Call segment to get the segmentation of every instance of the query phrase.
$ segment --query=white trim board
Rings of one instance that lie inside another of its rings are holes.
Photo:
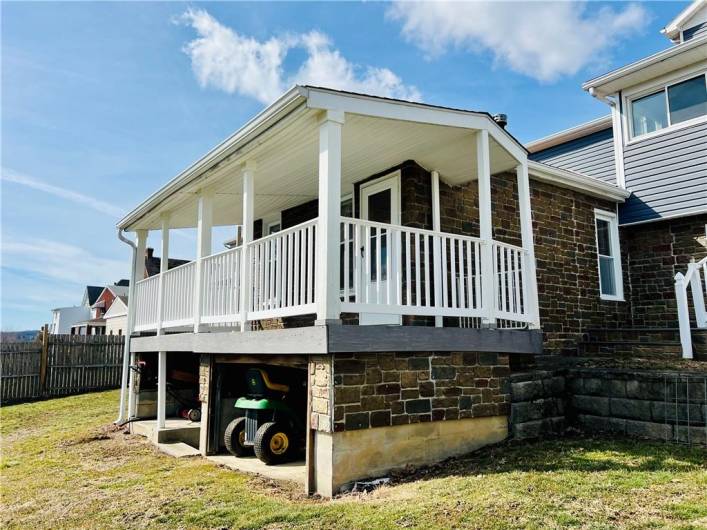
[[[594,197],[605,199],[615,202],[623,202],[630,196],[630,192],[622,188],[579,173],[561,169],[537,162],[529,161],[528,163],[529,175],[531,179],[578,191]]]

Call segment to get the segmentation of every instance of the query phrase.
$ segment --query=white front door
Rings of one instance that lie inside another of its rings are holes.
[[[360,192],[361,218],[370,221],[389,224],[400,224],[400,172],[392,174],[361,185]],[[389,276],[388,263],[388,240],[385,229],[371,230],[369,237],[370,241],[368,255],[362,254],[362,271],[370,270],[370,274],[364,273],[363,284],[369,303],[382,304],[387,304],[387,297]],[[359,325],[401,325],[401,315],[378,313],[361,313],[359,317]]]

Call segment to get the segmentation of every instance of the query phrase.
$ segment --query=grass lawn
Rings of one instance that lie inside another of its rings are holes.
[[[366,495],[347,495],[331,501],[304,498],[297,486],[282,485],[230,471],[199,458],[176,459],[159,454],[145,440],[106,428],[116,414],[118,393],[113,391],[1,408],[2,441],[0,526],[4,528],[321,528],[371,529],[385,528],[707,528],[707,452],[702,449],[626,440],[576,439],[498,446],[432,468],[412,480],[403,480]]]

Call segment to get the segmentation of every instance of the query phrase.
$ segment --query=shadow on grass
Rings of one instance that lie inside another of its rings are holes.
[[[487,447],[461,457],[452,458],[438,464],[411,469],[407,468],[393,474],[395,483],[401,483],[455,476],[497,474],[515,472],[570,472],[587,473],[612,471],[635,472],[688,472],[702,469],[707,471],[707,449],[660,442],[621,438],[573,436],[564,438],[535,441],[508,441],[491,447]]]

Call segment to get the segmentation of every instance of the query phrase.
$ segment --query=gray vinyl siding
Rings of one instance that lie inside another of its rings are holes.
[[[702,23],[690,28],[683,30],[683,41],[687,41],[696,37],[707,34],[707,22]]]
[[[575,171],[616,185],[614,149],[612,128],[608,128],[552,147],[532,154],[528,157],[532,160],[563,169]]]
[[[662,134],[624,147],[624,169],[626,188],[633,193],[620,209],[620,222],[624,224],[707,211],[707,123],[702,123],[693,126]]]

